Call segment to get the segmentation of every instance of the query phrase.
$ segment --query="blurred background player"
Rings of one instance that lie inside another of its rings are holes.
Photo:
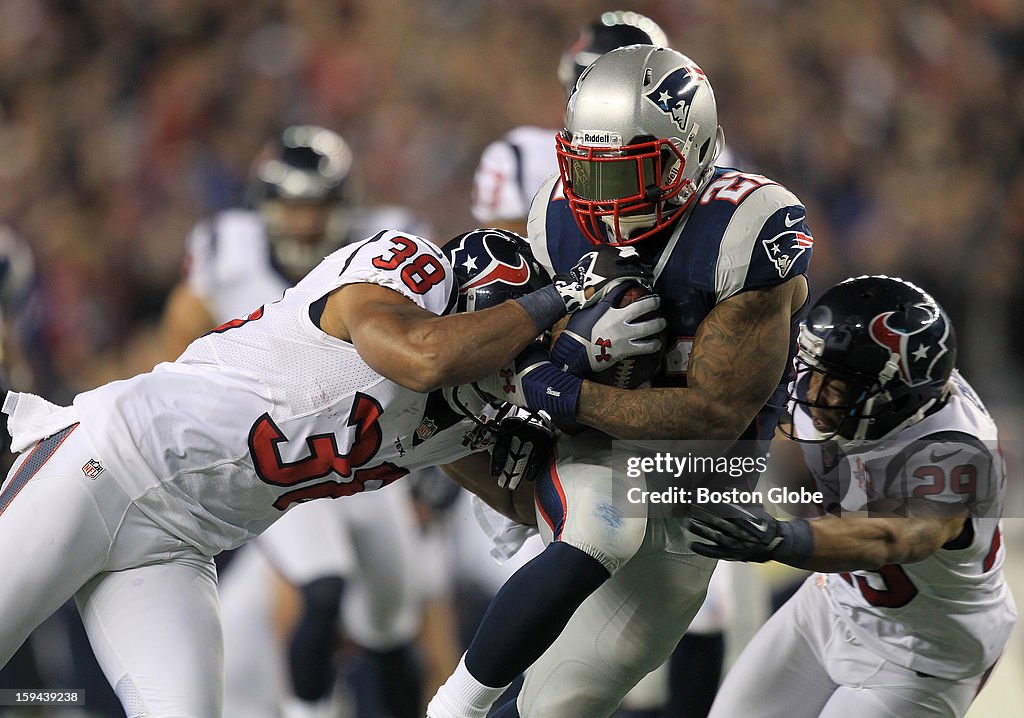
[[[965,714],[1003,652],[1018,614],[1003,572],[1005,553],[1001,524],[1007,493],[1007,475],[996,424],[968,382],[956,370],[957,341],[949,316],[931,296],[910,282],[885,276],[864,276],[846,280],[825,292],[800,328],[797,373],[791,392],[791,418],[781,425],[777,444],[793,439],[799,447],[773,447],[773,454],[790,460],[775,465],[779,485],[821,491],[820,517],[781,522],[762,510],[734,518],[696,515],[693,530],[702,539],[692,545],[701,554],[730,560],[777,561],[816,571],[751,640],[729,673],[711,712],[715,718],[756,715],[766,718],[911,715],[957,718]]]
[[[345,636],[360,647],[374,677],[381,709],[394,718],[413,718],[421,712],[423,674],[414,646],[420,631],[424,599],[416,557],[419,530],[406,481],[342,501],[311,502],[290,512],[237,557],[225,571],[220,585],[225,637],[225,714],[258,717],[332,715],[337,678],[338,622],[342,616]],[[352,151],[341,135],[319,126],[291,125],[265,146],[253,163],[248,208],[228,209],[197,225],[188,236],[184,276],[168,299],[162,330],[168,358],[176,357],[195,337],[274,300],[334,249],[390,228],[429,238],[430,228],[402,207],[361,205]],[[374,702],[373,692],[360,696]]]
[[[725,654],[724,632],[733,605],[732,582],[733,565],[723,564],[716,569],[705,607],[698,613],[668,665],[651,675],[623,701],[622,718],[641,718],[662,714],[679,718],[699,718],[707,714],[720,678]],[[559,170],[554,140],[558,130],[523,124],[485,147],[474,175],[471,210],[475,220],[483,226],[504,227],[525,236],[530,204],[541,185]],[[617,10],[605,12],[582,28],[560,57],[557,76],[568,98],[584,70],[600,56],[614,49],[633,44],[670,47],[666,34],[654,20],[637,12]],[[539,542],[531,541],[505,564],[499,575],[507,578],[543,547]],[[734,167],[736,160],[724,146],[716,162],[720,166]],[[478,571],[477,566],[486,565],[473,562],[464,565],[471,571]],[[467,492],[459,504],[467,504],[471,500]]]

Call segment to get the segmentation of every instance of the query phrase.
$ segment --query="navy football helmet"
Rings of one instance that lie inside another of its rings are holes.
[[[353,155],[348,145],[340,135],[325,128],[308,125],[287,127],[280,135],[264,147],[254,162],[249,193],[250,204],[262,214],[278,266],[293,280],[302,277],[325,256],[342,245],[347,237],[355,195],[352,175]]]
[[[550,278],[534,257],[526,239],[509,230],[482,228],[459,235],[444,244],[441,249],[452,266],[459,289],[457,311],[481,311],[541,288],[550,283]],[[482,431],[493,436],[490,471],[500,486],[513,490],[523,478],[531,482],[549,464],[555,441],[555,433],[548,416],[542,412],[518,409],[510,404],[496,402],[494,397],[483,391],[475,383],[442,389],[442,396],[451,408],[474,421]]]
[[[501,229],[483,228],[460,234],[444,244],[442,250],[453,268],[459,288],[458,311],[478,311],[524,295],[550,283],[550,278],[534,257],[526,239],[513,232]]]
[[[845,280],[829,290],[815,303],[799,329],[796,375],[790,394],[791,408],[808,412],[820,437],[801,441],[825,441],[836,437],[849,441],[878,440],[919,420],[945,400],[956,358],[956,341],[952,324],[942,307],[926,292],[906,280],[884,276],[863,276]]]
[[[668,47],[668,40],[662,29],[651,19],[641,14],[630,11],[610,11],[604,13],[597,19],[582,28],[579,34],[563,53],[558,69],[558,78],[565,89],[567,96],[571,94],[576,82],[585,69],[600,56],[616,48],[634,44],[644,44],[664,47]]]

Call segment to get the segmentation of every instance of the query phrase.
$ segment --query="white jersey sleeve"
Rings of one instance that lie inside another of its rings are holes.
[[[558,171],[554,142],[555,130],[530,126],[515,128],[500,139],[493,142],[485,148],[475,173],[471,208],[474,219],[482,223],[525,220],[529,211],[531,201],[537,190],[547,178]]]
[[[378,284],[403,294],[421,307],[435,314],[445,314],[454,308],[457,295],[457,286],[449,263],[438,247],[425,239],[408,233],[388,230],[373,237],[340,250],[336,255],[342,253],[348,254],[334,288],[362,282]]]

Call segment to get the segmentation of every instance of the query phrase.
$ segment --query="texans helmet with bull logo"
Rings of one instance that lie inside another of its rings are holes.
[[[862,276],[844,281],[827,291],[814,305],[799,330],[796,380],[791,397],[795,405],[809,410],[817,399],[809,389],[811,374],[817,371],[825,385],[833,378],[845,385],[845,399],[841,405],[833,403],[830,408],[843,410],[843,420],[833,434],[847,440],[878,440],[917,420],[941,405],[949,389],[948,384],[956,361],[956,341],[953,327],[945,311],[929,294],[908,281],[885,276]]]
[[[551,281],[544,270],[536,261],[526,240],[517,234],[503,229],[482,228],[461,234],[446,242],[442,249],[452,265],[459,287],[458,311],[479,311],[526,294],[542,287]]]

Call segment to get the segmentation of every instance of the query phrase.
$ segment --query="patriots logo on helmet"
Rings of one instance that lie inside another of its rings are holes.
[[[775,266],[781,278],[785,278],[796,261],[804,252],[813,247],[813,238],[810,234],[795,230],[787,230],[769,239],[761,240],[769,258]]]
[[[898,369],[903,380],[908,386],[915,387],[932,382],[933,369],[947,352],[946,339],[949,334],[949,326],[940,316],[933,305],[926,303],[917,303],[910,308],[912,312],[924,320],[919,322],[914,322],[918,328],[911,330],[892,326],[889,321],[896,313],[892,311],[882,313],[874,317],[869,326],[869,334],[874,341],[898,357]],[[934,344],[930,335],[934,329],[935,320],[942,321],[942,334]]]
[[[682,132],[687,130],[687,120],[692,100],[700,85],[707,77],[697,65],[691,65],[686,67],[677,69],[663,77],[654,89],[645,95],[646,99],[656,106],[663,112],[670,114]]]

